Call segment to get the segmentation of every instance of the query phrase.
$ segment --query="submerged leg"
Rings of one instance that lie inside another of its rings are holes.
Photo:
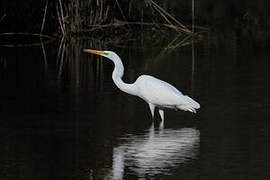
[[[159,127],[161,129],[165,128],[164,127],[164,110],[160,109],[159,108],[159,113],[162,121],[160,122]]]
[[[149,103],[150,110],[152,115],[152,118],[154,118],[154,114],[155,106],[153,104]]]
[[[152,120],[152,124],[149,129],[149,139],[150,139],[154,138],[155,134],[154,120],[153,122]]]
[[[162,130],[164,129],[164,121],[161,121],[159,125],[159,129]],[[160,135],[161,134],[164,132],[160,131]]]

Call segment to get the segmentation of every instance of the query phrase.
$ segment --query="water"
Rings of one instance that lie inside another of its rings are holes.
[[[0,70],[0,175],[1,179],[100,179],[258,179],[269,179],[270,157],[270,124],[268,111],[270,104],[269,47],[259,40],[242,38],[236,33],[227,33],[221,34],[207,33],[202,40],[194,44],[194,49],[189,45],[171,50],[167,52],[163,51],[174,37],[163,35],[157,39],[154,35],[149,38],[143,35],[118,43],[107,43],[86,39],[73,39],[60,45],[56,42],[33,47],[1,47]],[[196,115],[186,112],[165,111],[165,128],[160,128],[158,114],[152,124],[149,107],[143,100],[126,94],[118,90],[111,80],[111,73],[113,69],[111,62],[96,56],[82,53],[83,48],[106,49],[114,50],[122,57],[125,68],[124,81],[133,82],[140,74],[150,74],[173,84],[185,94],[188,94],[202,104]]]

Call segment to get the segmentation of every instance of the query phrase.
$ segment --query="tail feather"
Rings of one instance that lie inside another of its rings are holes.
[[[176,107],[178,108],[176,109],[184,110],[185,111],[189,111],[193,113],[196,113],[196,109],[192,107],[184,105],[180,105]]]
[[[193,108],[195,109],[199,109],[200,108],[200,104],[188,96],[184,96],[185,101]]]

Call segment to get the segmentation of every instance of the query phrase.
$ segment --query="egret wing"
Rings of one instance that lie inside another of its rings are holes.
[[[146,101],[159,106],[163,106],[167,107],[179,105],[187,103],[185,99],[183,94],[173,86],[166,82],[151,76],[146,75],[142,75],[137,79],[136,83],[139,93],[138,95]]]

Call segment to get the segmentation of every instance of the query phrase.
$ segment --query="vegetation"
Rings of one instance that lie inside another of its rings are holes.
[[[203,2],[186,0],[179,1],[143,0],[131,0],[127,1],[121,0],[90,0],[86,1],[72,0],[65,1],[61,0],[52,1],[48,0],[37,1],[31,0],[31,7],[23,2],[19,1],[15,3],[6,0],[2,0],[0,8],[0,27],[1,44],[8,44],[5,40],[13,34],[27,35],[32,34],[46,34],[54,37],[82,35],[97,37],[115,38],[133,31],[149,30],[156,33],[161,33],[161,30],[170,31],[172,30],[176,32],[176,36],[181,35],[189,36],[193,33],[209,30],[200,26],[210,27],[212,32],[225,33],[237,32],[237,34],[246,38],[264,39],[269,31],[269,24],[268,19],[269,13],[268,9],[270,1],[263,0],[257,3],[245,0],[237,1],[229,0],[225,2],[214,2],[207,0]]]
[[[29,15],[33,15],[27,21],[30,27],[34,29],[38,26],[39,32],[30,30],[23,30],[25,27],[14,21],[15,28],[21,27],[22,31],[16,32],[9,31],[0,34],[3,37],[0,45],[9,46],[19,45],[23,43],[20,43],[5,42],[4,39],[12,39],[11,35],[15,37],[21,36],[26,38],[27,36],[32,39],[38,37],[45,39],[51,40],[58,36],[64,36],[64,37],[81,35],[111,38],[112,39],[116,37],[119,39],[119,35],[124,35],[134,30],[143,30],[148,29],[153,32],[156,32],[162,29],[169,29],[174,31],[178,34],[183,34],[190,37],[192,33],[191,26],[186,26],[175,17],[153,0],[131,0],[127,2],[123,0],[91,0],[87,1],[71,0],[67,1],[61,0],[52,1],[44,0],[40,1],[41,11],[33,10],[35,9],[27,9]],[[6,22],[6,17],[11,18],[13,14],[7,13],[0,16],[0,21],[4,27],[9,19]],[[37,43],[30,43],[31,46]]]
[[[63,35],[72,34],[85,33],[90,32],[92,33],[98,30],[119,27],[125,27],[129,28],[135,25],[144,25],[151,26],[155,25],[164,26],[175,30],[180,33],[191,33],[191,30],[152,0],[144,0],[144,3],[141,1],[132,0],[127,3],[125,1],[121,0],[110,1],[106,0],[84,1],[71,0],[71,1],[63,3],[62,0],[58,0],[56,7],[57,13],[57,17],[61,31]],[[46,15],[47,3],[44,9],[44,18]]]

